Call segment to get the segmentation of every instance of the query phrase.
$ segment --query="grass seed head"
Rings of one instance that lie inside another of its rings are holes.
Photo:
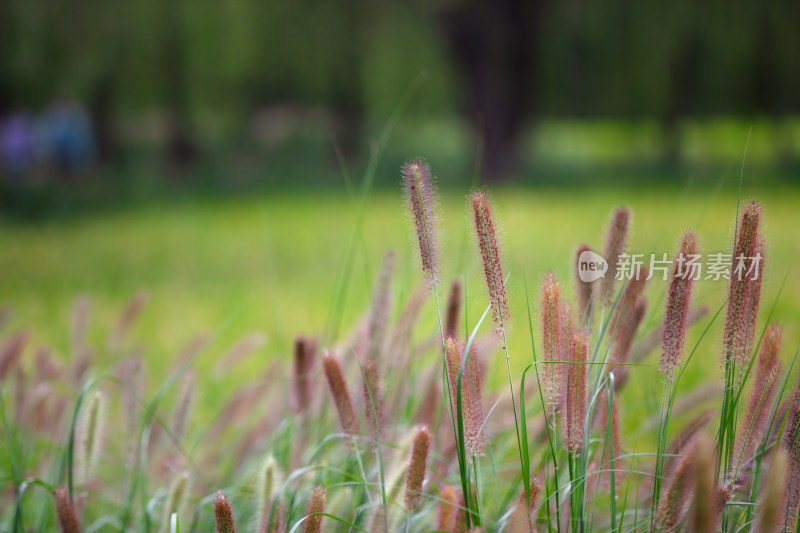
[[[679,365],[683,352],[688,322],[692,287],[693,281],[692,277],[685,272],[681,276],[679,270],[681,261],[676,261],[672,273],[673,275],[670,284],[664,322],[664,329],[662,339],[662,354],[660,364],[660,370],[671,376],[674,368]],[[696,235],[692,232],[685,232],[681,244],[679,257],[686,259],[697,253],[697,242]]]
[[[220,490],[214,500],[214,510],[216,527],[217,533],[235,533],[236,531],[235,527],[232,506]]]
[[[482,260],[493,313],[493,320],[502,328],[506,320],[510,317],[508,305],[497,236],[489,202],[484,192],[479,191],[474,193],[471,200],[478,245]]]
[[[105,397],[100,391],[96,391],[90,398],[88,404],[82,412],[76,436],[76,454],[75,458],[78,484],[85,485],[92,479],[102,448],[106,424],[105,407]]]
[[[57,487],[54,492],[56,512],[62,533],[80,533],[80,528],[77,516],[69,498],[69,494],[66,488],[62,487]]]
[[[174,479],[170,486],[168,495],[164,510],[163,530],[169,531],[171,518],[172,513],[179,513],[181,508],[186,500],[190,491],[190,476],[188,471],[184,471]]]
[[[311,402],[311,387],[309,382],[311,370],[316,356],[316,343],[312,339],[300,336],[295,339],[294,348],[295,386],[295,394],[296,406],[299,412],[305,412],[308,408]]]
[[[661,496],[654,523],[656,531],[664,532],[673,531],[680,522],[690,505],[695,488],[695,472],[696,448],[694,447],[684,455],[680,461],[674,475],[666,489],[666,493]]]
[[[451,284],[447,304],[446,320],[445,322],[446,326],[445,331],[446,338],[451,337],[458,337],[460,312],[462,306],[463,294],[462,283],[456,278]]]
[[[724,342],[723,365],[732,359],[740,363],[746,361],[749,349],[750,327],[749,322],[753,321],[757,310],[757,300],[760,295],[760,272],[757,280],[753,280],[747,274],[747,267],[751,264],[751,260],[763,245],[759,245],[759,227],[762,208],[755,203],[751,203],[746,206],[742,215],[732,257],[733,265],[730,282],[724,334]],[[744,260],[745,270],[740,277],[735,271],[739,260]],[[757,290],[759,294],[751,296],[751,292],[755,287],[754,283],[758,284]],[[752,298],[756,298],[755,305]]]
[[[358,424],[352,404],[350,395],[338,360],[325,350],[323,357],[323,369],[336,406],[342,428],[347,434],[354,435],[358,433]]]
[[[435,225],[436,217],[436,200],[432,174],[428,165],[420,159],[414,159],[402,165],[402,173],[406,204],[411,217],[415,224],[420,251],[422,270],[434,276],[438,271],[438,249]]]
[[[588,340],[584,330],[580,329],[572,335],[574,336],[570,345],[571,351],[571,363],[568,372],[567,419],[566,427],[567,431],[567,447],[572,456],[577,456],[583,447],[585,439],[584,433],[586,413],[586,388],[587,384],[586,375],[586,366],[588,351]]]
[[[602,295],[605,305],[610,305],[613,299],[615,276],[619,263],[619,257],[626,249],[631,214],[627,207],[622,206],[616,209],[612,214],[608,229],[604,259],[608,262],[608,271],[606,275],[603,279],[602,291]]]
[[[439,510],[437,522],[437,529],[441,531],[451,531],[455,525],[458,501],[458,497],[454,489],[449,484],[442,489],[440,493]]]
[[[692,505],[691,524],[693,533],[711,533],[716,531],[715,523],[718,508],[720,512],[729,499],[730,495],[715,488],[714,479],[715,464],[712,443],[702,434],[697,441],[694,452],[695,489]]]
[[[422,492],[422,486],[426,471],[427,460],[430,444],[430,432],[426,427],[422,427],[418,431],[413,441],[411,455],[406,480],[405,506],[408,511],[415,511],[420,504]]]
[[[310,493],[308,507],[308,514],[309,516],[305,522],[306,527],[305,528],[306,533],[320,533],[321,531],[322,516],[320,513],[325,513],[326,498],[327,496],[325,487],[319,486],[315,486]]]
[[[258,531],[267,531],[273,497],[274,497],[275,489],[280,484],[280,471],[273,456],[269,455],[264,462],[259,472],[257,491],[257,504],[260,510],[258,514]]]
[[[787,455],[785,450],[778,447],[773,455],[759,502],[757,521],[755,529],[755,533],[773,533],[782,529],[778,527],[782,520],[781,513],[782,503],[785,498],[786,488],[786,479]]]
[[[376,362],[368,359],[363,366],[363,385],[365,412],[365,418],[367,422],[369,431],[373,439],[373,444],[377,444],[378,441],[383,434],[383,401],[380,383],[380,377]]]
[[[373,290],[372,304],[368,319],[368,357],[376,361],[383,352],[386,334],[391,312],[391,282],[395,261],[395,253],[391,250],[385,256]]]
[[[553,363],[563,359],[562,347],[564,343],[561,319],[562,311],[560,304],[560,293],[558,281],[553,273],[549,272],[545,277],[541,291],[541,315],[543,346],[543,359],[545,363],[542,371],[545,394],[551,413],[553,413],[558,402],[561,386],[561,365]]]

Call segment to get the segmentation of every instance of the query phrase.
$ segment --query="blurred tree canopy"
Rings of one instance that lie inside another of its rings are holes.
[[[795,0],[677,0],[670,2],[619,0],[596,1],[584,0],[442,0],[438,2],[282,0],[253,1],[167,0],[108,1],[100,0],[5,0],[0,3],[0,113],[21,107],[40,109],[58,94],[69,94],[86,103],[98,129],[102,154],[109,157],[118,145],[120,123],[153,111],[162,116],[164,148],[176,161],[192,161],[207,142],[241,135],[256,110],[279,106],[324,109],[331,117],[331,129],[347,154],[360,147],[366,122],[387,116],[420,72],[428,73],[423,87],[415,96],[406,114],[418,117],[462,114],[483,150],[484,170],[499,179],[515,171],[515,148],[525,127],[541,117],[652,117],[662,124],[666,157],[673,157],[680,118],[714,115],[761,115],[777,121],[800,110],[800,31],[800,3]]]

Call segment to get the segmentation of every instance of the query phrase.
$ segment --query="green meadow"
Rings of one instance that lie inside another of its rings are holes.
[[[39,223],[0,226],[0,292],[3,302],[14,310],[13,324],[31,329],[35,339],[59,351],[58,357],[68,359],[70,312],[77,294],[88,294],[92,303],[89,335],[99,362],[110,367],[115,362],[103,350],[107,336],[123,307],[138,290],[145,290],[149,299],[128,341],[142,346],[151,385],[159,383],[177,364],[182,348],[199,334],[209,334],[209,344],[196,361],[201,381],[231,390],[261,374],[274,358],[289,359],[295,334],[325,335],[324,344],[347,336],[368,308],[374,279],[384,253],[394,249],[398,257],[394,288],[395,316],[421,279],[412,231],[398,191],[381,190],[370,195],[359,227],[356,204],[343,192],[288,192],[140,207]],[[512,367],[520,370],[532,360],[525,297],[529,298],[538,343],[539,286],[546,271],[553,270],[570,298],[574,287],[573,256],[576,246],[584,242],[601,252],[609,212],[620,203],[630,206],[634,215],[629,251],[673,255],[680,235],[685,228],[697,230],[702,254],[730,251],[739,193],[735,182],[708,187],[646,187],[501,188],[492,192],[502,237],[502,251],[507,271],[512,319],[510,326]],[[745,179],[742,200],[757,199],[764,207],[768,250],[761,322],[774,305],[773,319],[783,323],[787,347],[800,341],[800,273],[797,269],[800,188],[788,186],[761,187]],[[468,319],[473,326],[484,310],[487,298],[466,207],[467,191],[441,190],[441,234],[444,280],[460,277],[465,282]],[[701,343],[691,369],[715,370],[719,368],[721,316]],[[727,283],[705,279],[696,285],[694,302],[712,309],[704,324],[726,300]],[[228,369],[217,364],[231,346],[251,333],[263,333],[264,344]],[[662,311],[667,283],[654,278],[647,289],[650,305],[645,327],[652,330]],[[431,298],[423,312],[421,324],[434,324],[435,310]],[[201,387],[205,401],[213,402],[215,386]],[[688,347],[705,326],[692,328]],[[500,361],[490,372],[502,379]],[[417,328],[423,335],[433,334],[433,328]],[[637,372],[656,372],[648,365]]]

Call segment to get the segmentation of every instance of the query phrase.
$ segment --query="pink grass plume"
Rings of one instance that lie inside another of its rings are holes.
[[[541,315],[543,346],[543,364],[542,374],[545,399],[552,415],[558,403],[561,390],[561,365],[555,362],[564,359],[562,352],[564,341],[562,334],[560,295],[559,285],[553,273],[549,272],[545,277],[541,291]],[[572,342],[571,335],[567,342]]]
[[[689,315],[693,277],[692,273],[684,267],[681,273],[682,265],[693,256],[697,254],[697,239],[694,232],[685,232],[682,239],[679,256],[673,267],[666,308],[663,334],[662,339],[662,354],[660,362],[660,370],[671,377],[675,367],[679,365],[683,353]]]
[[[585,442],[585,433],[587,372],[586,365],[588,353],[588,341],[584,330],[580,329],[572,335],[574,336],[570,344],[571,354],[571,364],[569,364],[568,377],[567,410],[567,421],[566,425],[567,433],[567,449],[574,457],[579,454]]]
[[[236,531],[235,527],[232,506],[220,490],[214,500],[214,510],[216,529],[218,533],[235,533]]]
[[[747,347],[745,341],[749,336],[747,320],[749,308],[753,309],[750,291],[753,285],[746,274],[741,275],[731,272],[723,346],[724,358],[723,363],[733,360],[740,363],[745,361],[748,355],[744,352]],[[746,266],[755,255],[759,238],[759,227],[762,209],[757,203],[750,203],[745,207],[740,221],[732,258],[734,271],[740,259]]]
[[[420,252],[422,271],[435,276],[438,270],[438,250],[435,226],[436,216],[436,200],[432,174],[428,165],[420,159],[413,159],[402,166],[403,185],[407,207],[416,229]]]
[[[358,433],[358,424],[352,404],[350,395],[338,360],[325,350],[323,357],[323,369],[336,406],[342,428],[347,434],[354,435]]]
[[[627,242],[629,226],[631,216],[628,208],[623,206],[616,209],[612,214],[608,229],[607,238],[604,257],[608,263],[608,271],[603,279],[602,290],[602,294],[603,300],[606,305],[610,305],[613,300],[615,275],[619,265],[619,256],[625,251]]]
[[[471,200],[478,245],[481,256],[493,314],[494,321],[502,328],[506,320],[510,317],[508,305],[497,236],[489,202],[485,194],[479,191],[474,193]]]
[[[322,514],[325,510],[326,500],[326,489],[321,486],[316,486],[310,492],[308,508],[308,517],[305,523],[305,533],[321,533]]]
[[[417,432],[413,441],[411,455],[406,478],[405,506],[407,510],[413,512],[420,504],[422,492],[422,486],[425,476],[431,435],[429,431],[426,427],[422,427]]]
[[[79,533],[81,531],[76,513],[69,498],[69,494],[66,488],[62,487],[57,487],[54,492],[56,507],[56,512],[62,533]]]

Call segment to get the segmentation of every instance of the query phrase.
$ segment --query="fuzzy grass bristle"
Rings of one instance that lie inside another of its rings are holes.
[[[350,435],[354,435],[358,433],[358,422],[352,404],[351,399],[345,379],[338,360],[329,352],[325,351],[323,355],[323,368],[339,417],[341,425],[343,430]]]
[[[441,531],[451,531],[455,525],[458,501],[458,497],[455,491],[450,485],[447,485],[441,490],[439,502],[439,511],[437,521],[437,529]]]
[[[566,428],[567,432],[566,438],[568,451],[574,456],[579,454],[585,442],[585,434],[587,371],[586,367],[588,351],[588,340],[584,330],[580,329],[573,334],[573,338],[570,344],[571,356],[568,373],[567,414]]]
[[[673,268],[665,314],[662,342],[662,353],[660,363],[660,370],[671,377],[673,370],[680,362],[683,353],[689,315],[693,277],[684,272],[682,276],[680,270],[682,262],[697,254],[697,238],[694,232],[685,232],[682,239],[679,256]]]
[[[217,533],[236,533],[232,506],[221,491],[219,491],[214,499],[214,514]]]
[[[62,533],[80,533],[80,528],[78,519],[73,506],[70,500],[68,490],[63,487],[57,487],[54,492],[56,513]]]
[[[562,360],[563,337],[562,333],[560,295],[559,284],[554,274],[550,271],[545,277],[541,291],[541,316],[543,347],[543,360],[544,364],[542,370],[543,386],[551,413],[555,412],[561,390],[561,365],[556,362]],[[572,341],[571,336],[568,342]]]
[[[619,266],[619,256],[625,251],[627,243],[630,220],[631,216],[630,211],[627,207],[622,206],[615,209],[611,216],[607,233],[607,237],[604,257],[608,264],[608,270],[601,287],[603,300],[606,305],[610,305],[613,299],[615,276]]]
[[[505,284],[497,236],[489,202],[485,193],[479,191],[472,195],[471,202],[479,251],[481,256],[493,314],[493,320],[502,328],[504,323],[510,317],[507,300]]]
[[[321,526],[323,517],[321,513],[325,512],[327,493],[326,489],[321,486],[316,486],[311,491],[309,496],[308,511],[307,513],[308,517],[305,523],[305,529],[306,533],[320,533],[322,530]]]
[[[750,294],[756,280],[752,280],[750,275],[737,275],[732,271],[730,282],[724,334],[724,358],[723,363],[732,359],[740,363],[747,360],[748,340],[751,336],[748,317],[753,316],[757,309],[757,302],[754,303]],[[759,229],[761,214],[761,207],[754,202],[746,206],[741,217],[734,247],[733,259],[733,270],[735,270],[738,261],[744,261],[745,265],[749,266],[756,252],[760,238]]]
[[[433,179],[429,166],[420,159],[413,159],[402,166],[403,185],[407,207],[415,225],[420,252],[422,271],[434,275],[438,272],[438,248],[435,225],[436,215],[436,200]]]
[[[458,337],[460,312],[463,304],[463,288],[461,283],[457,278],[451,283],[448,298],[445,325],[445,338],[454,337]]]
[[[415,511],[421,502],[422,490],[422,486],[425,476],[431,437],[429,430],[425,427],[421,427],[416,434],[412,446],[411,456],[406,477],[405,507],[409,511]]]

